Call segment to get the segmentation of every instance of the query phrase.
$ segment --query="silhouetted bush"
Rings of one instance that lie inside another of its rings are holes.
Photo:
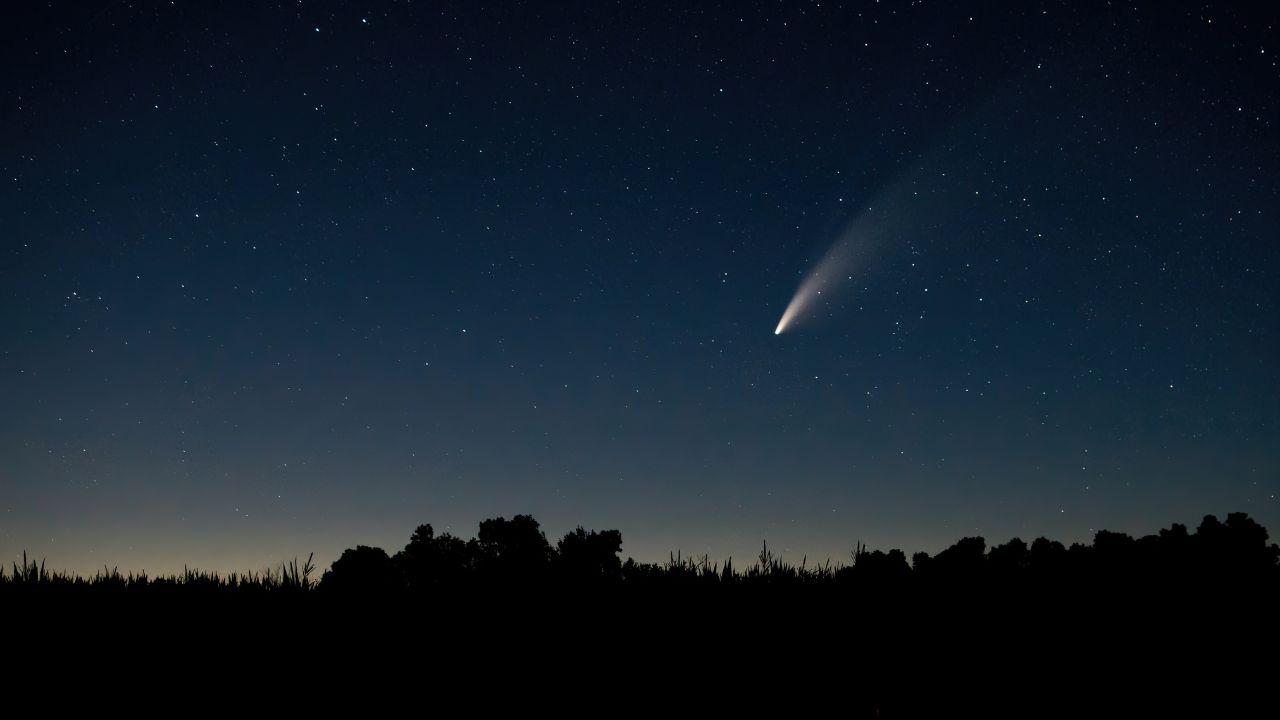
[[[898,585],[910,577],[911,569],[902,550],[895,549],[885,552],[878,550],[870,551],[860,545],[855,549],[852,565],[838,568],[835,573],[837,580],[860,585],[864,587],[889,586]]]
[[[358,545],[355,549],[346,549],[322,577],[320,587],[331,592],[353,593],[358,592],[385,593],[398,589],[401,584],[394,565],[384,550],[380,548]]]

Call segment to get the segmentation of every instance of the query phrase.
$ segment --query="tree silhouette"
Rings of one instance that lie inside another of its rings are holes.
[[[986,569],[985,556],[985,540],[981,537],[965,537],[937,554],[928,564],[929,571],[935,580],[951,582],[971,582],[981,580]]]
[[[476,565],[481,577],[487,581],[510,582],[529,582],[545,578],[551,564],[553,551],[537,521],[531,515],[516,515],[509,521],[501,517],[481,522],[475,543]]]
[[[436,536],[430,523],[418,527],[412,535],[408,544],[393,558],[401,579],[407,589],[416,592],[423,592],[445,586],[457,586],[468,580],[473,570],[474,560],[466,541],[447,533]]]
[[[1031,553],[1026,543],[1019,538],[1015,537],[1003,544],[992,547],[988,555],[988,559],[993,575],[1000,580],[1005,581],[1017,578],[1029,570],[1031,561]]]
[[[1067,548],[1060,542],[1039,537],[1030,546],[1028,558],[1030,574],[1037,581],[1042,582],[1061,575],[1067,567]]]
[[[618,530],[586,531],[580,526],[564,536],[557,544],[556,565],[560,577],[574,583],[618,582],[622,575],[622,564],[619,556],[622,544],[621,534]]]

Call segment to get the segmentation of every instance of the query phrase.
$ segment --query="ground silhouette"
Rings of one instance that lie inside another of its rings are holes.
[[[361,545],[345,550],[317,580],[311,559],[256,573],[222,575],[194,570],[171,576],[151,576],[106,569],[88,577],[53,571],[25,556],[10,569],[0,568],[0,595],[45,594],[317,594],[323,596],[444,596],[450,593],[496,591],[500,588],[570,589],[588,587],[643,590],[702,588],[807,586],[906,596],[953,590],[981,594],[1051,590],[1057,597],[1078,593],[1146,592],[1182,595],[1272,593],[1280,586],[1280,547],[1270,542],[1267,530],[1246,514],[1230,512],[1224,521],[1207,514],[1193,533],[1180,523],[1139,538],[1106,530],[1098,531],[1090,544],[1060,542],[1041,537],[1029,543],[1017,537],[989,548],[983,537],[965,537],[934,555],[916,552],[909,562],[903,550],[874,550],[857,543],[847,562],[790,562],[773,554],[765,544],[753,563],[743,566],[675,553],[662,563],[622,560],[623,537],[618,530],[573,529],[552,545],[532,515],[482,520],[475,538],[465,539],[424,524],[413,530],[406,545],[392,555],[382,548]]]
[[[420,525],[397,552],[360,544],[343,552],[318,579],[311,560],[257,573],[219,575],[195,570],[157,577],[105,569],[88,578],[51,570],[25,557],[0,574],[0,603],[20,629],[66,628],[72,637],[162,629],[165,638],[202,637],[201,651],[226,654],[225,665],[239,667],[246,659],[314,656],[337,667],[381,657],[411,677],[397,686],[418,688],[423,676],[442,692],[459,686],[441,668],[494,685],[498,676],[557,691],[590,687],[613,692],[640,668],[677,678],[703,678],[708,668],[734,668],[731,688],[749,689],[742,681],[760,676],[758,696],[781,696],[780,687],[820,687],[851,717],[1179,717],[1196,707],[1202,716],[1274,716],[1273,663],[1254,660],[1280,640],[1274,608],[1280,604],[1280,552],[1263,527],[1241,512],[1222,519],[1207,515],[1194,531],[1177,524],[1141,538],[1101,530],[1089,544],[1015,538],[990,547],[982,537],[966,537],[934,555],[855,546],[847,562],[789,562],[764,545],[755,560],[742,566],[674,553],[664,562],[623,561],[620,531],[575,528],[553,544],[532,516],[486,519],[471,539]],[[160,646],[138,641],[138,652],[155,653]],[[218,642],[260,637],[266,643]]]

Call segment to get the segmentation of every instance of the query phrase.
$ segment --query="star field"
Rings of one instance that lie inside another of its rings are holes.
[[[980,3],[141,3],[24,5],[3,25],[0,121],[0,560],[26,551],[62,568],[249,569],[313,551],[324,563],[355,543],[398,547],[420,521],[466,535],[481,518],[532,512],[553,535],[579,525],[622,530],[625,554],[653,561],[673,550],[747,559],[764,539],[788,558],[846,558],[854,542],[931,552],[965,534],[1086,539],[1098,528],[1135,532],[1237,510],[1280,528],[1280,294],[1277,290],[1280,146],[1275,9],[1232,4]],[[805,272],[849,229],[867,240],[865,258],[820,303],[811,323],[777,337],[773,329]]]

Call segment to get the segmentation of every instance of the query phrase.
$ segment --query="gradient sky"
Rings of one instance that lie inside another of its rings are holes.
[[[788,559],[846,559],[855,542],[932,552],[964,535],[1086,540],[1100,527],[1136,533],[1240,510],[1280,532],[1280,156],[1277,9],[1176,3],[882,3],[204,3],[12,3],[0,30],[0,561],[28,553],[63,569],[255,569],[313,551],[323,565],[357,542],[398,549],[421,521],[470,538],[481,518],[532,512],[553,538],[577,525],[622,530],[625,555],[656,560],[675,550],[746,562],[765,540]],[[805,273],[842,237],[861,243],[856,267],[800,327],[776,337],[773,330]]]

